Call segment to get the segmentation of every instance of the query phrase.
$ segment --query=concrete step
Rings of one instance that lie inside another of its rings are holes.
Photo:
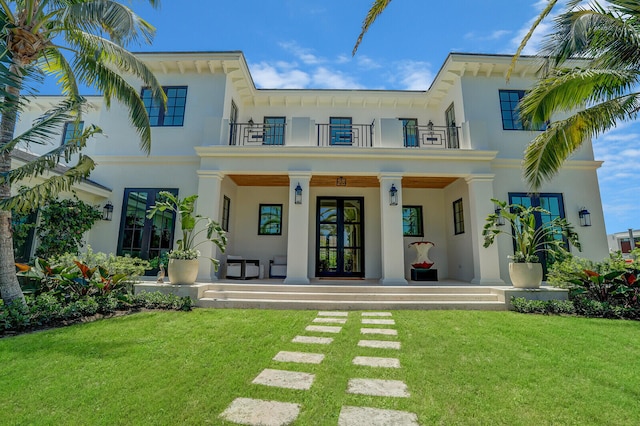
[[[273,299],[269,300],[249,299],[230,299],[222,300],[210,298],[200,298],[196,305],[203,308],[226,308],[249,309],[279,309],[302,310],[426,310],[506,310],[507,306],[504,302],[496,301],[373,301],[351,300],[281,300]]]
[[[491,292],[491,288],[476,286],[423,286],[419,285],[411,286],[388,286],[356,285],[295,285],[273,284],[252,284],[251,283],[216,283],[208,284],[205,291],[242,291],[298,293],[360,293],[401,294],[407,293],[416,294],[486,294]]]
[[[293,300],[304,301],[308,300],[323,301],[379,301],[398,302],[402,301],[413,302],[436,302],[440,301],[445,302],[455,301],[462,302],[471,301],[475,302],[482,301],[498,301],[498,295],[489,293],[427,293],[423,292],[415,293],[408,290],[391,293],[380,293],[377,288],[371,292],[314,292],[254,291],[246,290],[242,291],[236,290],[211,290],[205,291],[203,297],[208,299],[229,300]]]

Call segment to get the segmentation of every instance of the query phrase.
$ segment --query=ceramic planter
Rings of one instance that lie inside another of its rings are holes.
[[[541,263],[509,263],[509,275],[514,288],[539,288],[543,278],[543,271]]]
[[[193,259],[188,260],[182,259],[169,259],[168,266],[168,276],[171,284],[177,284],[190,285],[194,284],[198,273],[199,259]]]

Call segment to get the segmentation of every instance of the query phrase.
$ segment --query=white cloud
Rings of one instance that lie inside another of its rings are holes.
[[[281,42],[280,45],[283,49],[293,54],[297,58],[304,63],[308,65],[314,65],[319,64],[325,62],[325,60],[316,56],[312,53],[312,49],[301,47],[298,43],[294,41],[288,42]]]
[[[323,67],[318,67],[313,73],[313,87],[316,88],[343,89],[361,89],[364,87],[355,81],[355,79],[347,74],[334,70]]]
[[[528,42],[522,53],[525,55],[534,55],[540,50],[544,37],[553,31],[553,18],[565,10],[567,0],[560,0],[555,6],[551,14],[546,17],[537,27]],[[532,5],[536,13],[516,34],[510,41],[510,47],[511,53],[515,51],[537,18],[539,14],[548,4],[548,0],[536,0]]]
[[[285,88],[302,88],[307,87],[311,79],[307,73],[294,67],[287,63],[279,62],[275,65],[262,62],[251,66],[251,73],[257,87],[262,88],[276,89]]]
[[[428,62],[414,61],[407,61],[398,64],[396,76],[403,86],[403,89],[410,90],[427,90],[433,80],[434,76],[431,70],[431,66]]]
[[[476,41],[493,41],[498,40],[511,33],[511,31],[507,30],[496,30],[486,35],[481,35],[474,32],[465,33],[464,38]]]
[[[357,58],[357,63],[359,67],[369,70],[381,68],[382,66],[378,63],[365,55],[358,55]]]

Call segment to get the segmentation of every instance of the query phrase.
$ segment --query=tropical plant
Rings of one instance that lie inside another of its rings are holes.
[[[524,122],[534,126],[549,122],[547,130],[538,135],[526,148],[524,160],[524,177],[534,191],[555,175],[564,163],[585,141],[597,136],[616,126],[620,121],[636,119],[640,106],[640,92],[636,91],[640,79],[640,9],[636,1],[612,0],[606,2],[573,0],[567,3],[565,11],[556,17],[554,32],[548,36],[539,54],[546,59],[543,76],[520,102],[520,115]],[[523,41],[515,57],[515,61],[536,27],[551,11],[558,0],[550,0]],[[568,118],[556,119],[558,113],[566,113]]]
[[[15,275],[10,211],[11,207],[32,208],[42,201],[88,176],[95,163],[88,157],[79,154],[78,163],[65,173],[20,194],[21,201],[11,197],[11,185],[24,177],[41,175],[55,166],[61,156],[67,158],[81,149],[87,137],[100,130],[92,126],[79,137],[75,143],[69,143],[15,170],[11,170],[11,152],[21,142],[29,142],[29,138],[44,140],[48,137],[53,126],[73,115],[78,120],[84,103],[79,94],[79,86],[83,84],[94,88],[104,95],[107,108],[113,97],[128,108],[130,120],[139,134],[142,148],[149,153],[151,137],[149,119],[137,88],[126,81],[123,75],[131,75],[150,87],[155,98],[165,103],[166,99],[161,87],[149,69],[124,47],[132,42],[151,42],[155,29],[130,9],[117,1],[106,0],[0,0],[0,115],[0,292],[5,303],[24,299]],[[13,139],[17,117],[23,103],[22,91],[37,92],[30,84],[43,75],[56,77],[62,92],[68,99],[50,115],[45,115],[36,126],[36,130]],[[159,0],[146,0],[153,7],[159,6]]]
[[[525,207],[517,204],[511,204],[492,198],[493,203],[498,206],[498,211],[490,214],[486,219],[486,223],[483,229],[484,247],[488,247],[494,243],[496,236],[503,234],[510,236],[514,242],[514,253],[512,257],[513,263],[538,263],[539,255],[543,253],[558,255],[568,253],[565,248],[565,239],[579,250],[581,249],[578,234],[573,231],[573,227],[566,219],[557,217],[545,223],[537,224],[536,215],[552,216],[550,212],[538,206]]]
[[[200,251],[196,248],[207,241],[213,243],[224,253],[227,242],[226,233],[218,223],[210,218],[201,215],[195,214],[195,205],[198,195],[193,195],[180,199],[175,195],[167,191],[160,191],[161,199],[157,201],[147,212],[147,218],[151,219],[159,212],[171,211],[180,217],[182,236],[180,240],[176,241],[177,249],[171,251],[168,255],[169,259],[197,259],[200,255]],[[213,264],[216,272],[220,262],[214,258],[209,258]],[[206,235],[206,239],[202,238],[203,233]]]

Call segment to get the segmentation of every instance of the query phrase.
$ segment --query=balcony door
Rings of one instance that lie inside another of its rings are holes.
[[[321,277],[364,277],[364,213],[362,197],[319,197],[317,205],[317,225],[316,276]]]

